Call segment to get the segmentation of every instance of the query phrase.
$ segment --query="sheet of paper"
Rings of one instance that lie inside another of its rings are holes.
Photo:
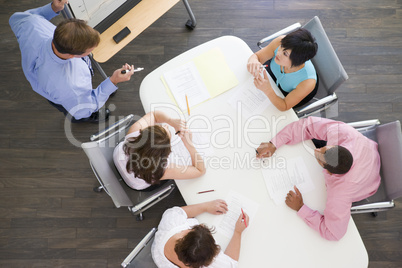
[[[191,107],[203,102],[211,97],[196,67],[192,61],[177,68],[163,74],[166,83],[168,87],[172,93],[175,100],[181,110],[187,110],[186,95],[187,95],[190,108]]]
[[[307,169],[301,156],[296,158],[288,159],[286,162],[286,167],[282,168],[275,168],[265,167],[262,163],[262,171],[266,187],[270,196],[274,201],[277,205],[284,204],[285,199],[287,194],[290,190],[294,190],[295,184],[302,193],[306,193],[314,189],[314,185]]]
[[[220,48],[216,47],[196,57],[192,60],[197,68],[212,98],[213,98],[234,87],[238,85],[238,81],[235,75],[226,61],[223,53]]]
[[[192,162],[190,154],[184,144],[180,137],[174,133],[174,129],[170,127],[171,131],[172,139],[171,138],[172,151],[169,157],[169,161],[176,164],[181,165],[191,165]],[[192,129],[193,136],[192,134],[192,141],[200,156],[204,158],[209,157],[213,155],[214,151],[212,146],[210,142],[210,133],[200,132],[199,133],[196,128]]]
[[[184,74],[189,73],[189,70],[185,70],[191,65],[195,66],[196,70],[191,71],[201,78],[203,85],[205,86],[210,98],[213,98],[238,85],[238,81],[235,75],[227,63],[224,55],[220,48],[216,47],[207,51],[197,56],[184,65],[162,75],[161,80],[165,87],[170,98],[176,102],[180,109],[184,110],[187,108],[181,103],[184,99],[179,97],[178,101],[166,77],[166,74],[169,76],[175,73],[180,78],[186,80],[194,79]],[[189,98],[190,106],[195,106],[206,99],[197,101]],[[197,78],[197,83],[201,83]]]
[[[237,89],[228,101],[232,108],[236,110],[240,109],[242,114],[243,118],[249,118],[255,115],[261,114],[271,103],[269,99],[263,92],[256,88],[253,81],[253,77],[251,77]]]
[[[238,218],[241,213],[241,208],[249,217],[249,226],[252,225],[252,220],[258,211],[259,205],[258,203],[234,191],[230,191],[228,195],[224,200],[228,203],[228,212],[221,217],[217,218],[215,222],[215,226],[217,227],[217,232],[223,235],[228,238],[231,238],[234,232],[235,225]]]

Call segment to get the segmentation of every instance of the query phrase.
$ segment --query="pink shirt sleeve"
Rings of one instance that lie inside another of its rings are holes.
[[[334,124],[338,124],[338,122],[323,118],[317,117],[308,117],[292,123],[288,125],[279,132],[271,141],[275,146],[277,148],[278,148],[285,144],[296,144],[302,141],[307,140],[313,139],[313,138],[321,140],[327,140],[327,132],[328,128]]]
[[[328,188],[327,184],[327,194],[326,207],[323,214],[315,210],[310,209],[308,206],[304,205],[297,213],[310,227],[319,232],[322,237],[328,240],[340,240],[345,235],[351,215],[350,210],[352,203],[349,196],[350,194],[349,189],[351,189],[355,186],[349,183],[343,182]],[[339,180],[338,175],[329,175],[328,172],[325,176],[328,183],[333,184],[330,182]]]

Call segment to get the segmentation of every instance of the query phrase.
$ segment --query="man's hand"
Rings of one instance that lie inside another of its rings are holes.
[[[296,186],[294,186],[295,192],[291,191],[288,192],[285,202],[290,208],[296,211],[299,211],[302,206],[304,205],[302,195]]]
[[[64,5],[67,4],[68,4],[68,0],[53,0],[52,5],[51,5],[54,12],[57,13],[64,9]]]
[[[270,157],[275,153],[276,149],[275,145],[270,142],[266,143],[261,143],[257,150],[256,155],[257,158],[261,158]]]
[[[134,73],[134,65],[130,65],[126,63],[126,64],[122,66],[122,68],[115,70],[113,74],[110,78],[110,81],[115,85],[116,85],[121,82],[129,81],[131,77]],[[128,71],[124,74],[120,73],[124,70]]]

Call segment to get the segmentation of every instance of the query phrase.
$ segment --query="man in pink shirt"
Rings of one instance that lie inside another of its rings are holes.
[[[377,147],[377,143],[365,137],[352,127],[342,122],[316,117],[308,117],[288,125],[282,130],[268,143],[262,143],[257,150],[257,158],[270,157],[279,148],[285,144],[289,145],[312,139],[327,141],[326,146],[316,149],[314,153],[319,164],[324,168],[323,172],[327,189],[327,200],[324,215],[311,209],[303,203],[303,198],[297,187],[288,193],[285,201],[288,206],[296,211],[299,216],[311,227],[319,232],[322,237],[329,240],[340,240],[346,232],[350,216],[350,209],[353,202],[359,201],[372,195],[376,192],[380,184],[380,158]]]

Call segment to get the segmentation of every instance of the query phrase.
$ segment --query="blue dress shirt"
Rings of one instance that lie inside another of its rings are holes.
[[[75,58],[64,60],[55,55],[52,48],[52,44],[53,34],[56,28],[49,20],[59,14],[54,12],[50,3],[42,7],[21,12],[17,12],[10,17],[9,23],[18,40],[21,52],[22,64],[23,71],[33,90],[52,102],[62,105],[76,120],[86,118],[103,106],[109,97],[117,88],[108,78],[101,83],[97,88],[93,89],[92,84],[92,77],[87,64],[80,58]]]

